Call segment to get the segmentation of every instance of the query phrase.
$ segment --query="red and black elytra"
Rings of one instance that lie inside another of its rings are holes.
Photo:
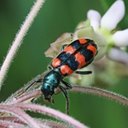
[[[45,99],[49,101],[52,101],[52,96],[55,92],[55,91],[58,87],[63,93],[66,98],[67,102],[67,110],[68,112],[69,100],[68,102],[67,92],[66,90],[71,88],[71,85],[63,80],[65,76],[71,75],[74,72],[80,74],[89,74],[93,72],[89,71],[77,71],[77,69],[80,69],[87,66],[88,65],[93,61],[98,51],[97,48],[97,46],[93,40],[87,39],[78,39],[67,45],[64,48],[57,57],[52,60],[50,68],[50,71],[44,76],[43,81],[41,88],[41,90],[43,94]]]
[[[55,58],[52,61],[51,67],[52,66],[54,68],[59,68],[60,74],[64,76],[72,74],[75,70],[80,69],[86,66],[92,62],[94,58],[97,53],[97,46],[94,42],[94,41],[87,39],[79,39],[72,42],[72,43],[66,46],[65,47],[63,51]]]

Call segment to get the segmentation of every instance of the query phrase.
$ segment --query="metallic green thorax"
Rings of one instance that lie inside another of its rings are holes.
[[[48,72],[45,76],[43,80],[43,84],[41,90],[43,93],[46,100],[51,100],[51,97],[54,93],[54,89],[58,87],[60,83],[61,78],[62,80],[60,73],[57,71],[53,69],[52,70]]]

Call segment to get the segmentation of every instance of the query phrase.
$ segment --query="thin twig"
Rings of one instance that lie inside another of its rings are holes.
[[[27,102],[31,101],[31,99],[38,97],[43,93],[39,90],[34,90],[36,91],[32,91],[26,94],[21,97],[18,97],[13,101],[10,103],[12,104],[26,102],[27,100]]]
[[[25,125],[26,125],[26,123],[22,121],[17,117],[10,115],[6,116],[0,116],[0,121],[9,121],[20,124]]]
[[[44,119],[40,119],[34,118],[36,121],[41,127],[41,128],[45,125],[44,124],[49,128],[69,128],[70,126],[70,125],[64,122],[56,121],[58,120],[54,121],[56,120]],[[46,128],[45,126],[44,128]]]
[[[102,89],[94,87],[90,87],[84,86],[86,87],[72,85],[72,87],[71,91],[75,92],[79,92],[91,94],[98,96],[104,97],[108,99],[110,99],[124,105],[128,106],[128,98],[124,96],[120,95],[116,93],[112,92]],[[42,92],[38,89],[35,88],[35,87],[39,88],[37,87],[41,85],[40,84],[35,82],[35,85],[32,87],[31,88],[28,92],[26,92],[21,96],[17,96],[17,92],[15,96],[15,94],[14,94],[10,97],[8,98],[6,102],[7,104],[10,103],[15,104],[13,103],[18,103],[26,101],[31,101],[28,99],[36,98],[40,96],[41,96]],[[37,76],[22,88],[19,90],[24,90],[24,88],[28,87],[32,82],[37,81],[40,79],[43,79],[44,75],[44,73],[41,73],[43,74]],[[14,98],[15,100],[12,99]],[[18,92],[20,91],[16,91]]]
[[[8,104],[12,103],[11,104],[23,102],[27,101],[27,102],[31,101],[32,98],[36,98],[40,96],[42,93],[39,89],[40,85],[41,87],[42,80],[44,76],[45,73],[43,73],[38,75],[30,81],[21,88],[18,90],[16,92],[6,99],[7,100],[3,102],[7,104]]]
[[[99,88],[93,87],[86,87],[76,86],[72,86],[74,87],[70,90],[73,92],[79,92],[83,93],[92,94],[98,96],[104,97],[108,99],[110,99],[124,105],[128,106],[128,98],[125,97],[116,93],[105,90]]]
[[[60,120],[60,119],[67,122],[76,128],[86,128],[88,127],[78,121],[69,116],[54,109],[47,107],[35,104],[16,104],[13,106],[17,107],[22,108],[20,109],[26,110],[38,112],[43,114],[51,116]]]
[[[34,20],[34,19],[42,6],[44,2],[44,0],[36,0],[35,4],[33,6],[30,11],[30,12],[26,18],[18,33],[17,33],[15,38],[13,42],[12,41],[12,45],[4,61],[2,67],[1,65],[0,76],[0,90],[1,88],[3,83],[6,75],[13,59],[15,56],[18,50],[22,43],[23,38],[24,38],[27,33],[27,32]]]
[[[0,120],[0,127],[3,128],[10,128],[8,127],[17,128],[23,128],[25,126],[22,124],[16,123],[12,121]]]
[[[2,105],[1,103],[0,108],[0,112],[4,112],[9,113],[17,117],[22,121],[27,124],[28,124],[28,126],[36,128],[40,128],[40,126],[36,123],[34,119],[32,118],[27,114],[19,108],[15,107],[14,108],[14,104],[13,106],[11,105]]]

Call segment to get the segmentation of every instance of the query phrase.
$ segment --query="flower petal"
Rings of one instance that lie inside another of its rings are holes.
[[[113,39],[115,43],[116,46],[128,46],[128,29],[124,29],[126,30],[118,31],[114,34],[113,35]]]
[[[100,13],[95,10],[89,10],[87,14],[87,18],[90,20],[90,23],[94,30],[97,30],[98,29],[100,25],[100,21],[101,17]]]
[[[117,0],[109,9],[104,15],[101,20],[101,27],[105,28],[109,30],[114,30],[112,29],[116,28],[117,24],[121,21],[125,13],[125,6],[123,0]]]
[[[119,62],[126,64],[128,64],[128,54],[125,52],[121,50],[116,48],[111,48],[113,49],[109,50],[108,57],[113,60]]]

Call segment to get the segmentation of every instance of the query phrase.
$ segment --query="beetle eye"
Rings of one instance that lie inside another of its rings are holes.
[[[56,83],[56,80],[53,79],[52,82],[55,83]]]

